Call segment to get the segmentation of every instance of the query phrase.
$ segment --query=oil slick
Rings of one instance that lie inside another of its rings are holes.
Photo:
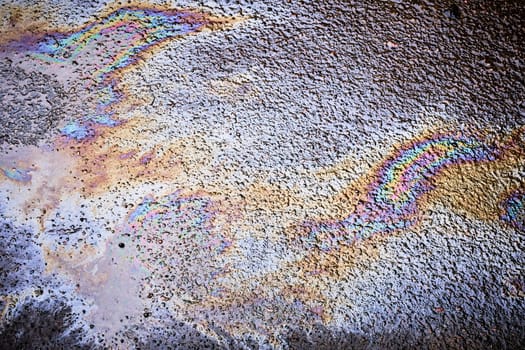
[[[374,179],[365,189],[365,194],[354,211],[347,217],[342,220],[317,223],[305,223],[310,226],[309,241],[318,245],[321,250],[328,251],[335,248],[340,244],[350,245],[357,241],[365,240],[374,236],[387,234],[412,227],[417,223],[422,200],[433,189],[432,178],[437,176],[446,168],[472,162],[487,162],[496,159],[498,152],[479,140],[458,135],[437,134],[405,145],[382,164],[370,178]]]
[[[178,9],[167,9],[160,6],[137,4],[110,10],[75,30],[29,30],[3,44],[3,54],[28,69],[38,69],[67,79],[63,84],[70,84],[83,95],[86,102],[84,108],[60,129],[60,136],[50,145],[43,146],[42,150],[24,152],[26,157],[16,160],[23,163],[31,162],[30,153],[46,153],[48,149],[53,149],[65,158],[73,160],[78,164],[70,169],[67,183],[74,182],[73,188],[85,192],[97,192],[97,188],[109,177],[113,175],[112,167],[117,170],[123,166],[106,163],[113,153],[140,152],[122,148],[116,143],[108,140],[111,136],[95,141],[110,129],[126,125],[120,134],[132,132],[143,119],[127,124],[118,110],[118,105],[133,106],[133,99],[120,84],[123,75],[146,57],[164,44],[184,36],[208,30],[225,29],[238,22],[239,18],[218,17],[194,10]],[[2,161],[1,172],[5,178],[27,185],[37,168],[13,166]],[[144,154],[138,164],[145,168],[153,158],[152,152],[147,158]],[[152,172],[141,168],[137,177]],[[127,135],[132,137],[136,143],[140,142],[137,135]],[[115,146],[105,152],[108,143]],[[121,158],[124,168],[129,165]],[[108,189],[101,185],[103,191]],[[12,156],[7,154],[6,159]]]
[[[170,300],[174,302],[183,298],[190,300],[205,300],[218,296],[221,287],[219,281],[227,269],[229,252],[234,243],[232,226],[236,219],[235,209],[227,202],[204,193],[193,193],[185,194],[180,189],[170,194],[156,198],[150,195],[145,197],[129,214],[118,234],[119,240],[128,242],[121,245],[125,249],[129,243],[136,253],[134,257],[151,276],[159,277],[150,279],[143,289],[143,294],[150,294],[150,298],[161,298],[166,302]]]
[[[121,82],[123,76],[168,41],[207,30],[225,29],[237,22],[236,18],[217,17],[194,10],[174,9],[140,4],[111,10],[76,30],[28,31],[3,44],[1,55],[28,70],[37,70],[57,77],[71,91],[77,91],[85,101],[83,108],[61,127],[59,136],[49,144],[39,147],[20,147],[14,150],[6,149],[0,161],[0,180],[0,190],[8,202],[3,214],[23,222],[30,219],[42,250],[49,274],[59,274],[77,286],[77,293],[92,300],[91,310],[86,316],[107,336],[113,336],[122,326],[121,321],[136,322],[136,316],[143,314],[144,300],[140,299],[139,281],[146,279],[153,263],[159,263],[146,254],[152,254],[152,249],[147,249],[153,214],[125,227],[124,232],[132,230],[142,233],[143,239],[134,235],[128,243],[118,242],[107,234],[112,228],[108,226],[98,232],[98,241],[94,244],[71,244],[70,239],[77,236],[77,229],[55,230],[56,219],[63,211],[87,211],[87,217],[94,221],[100,213],[101,196],[97,200],[85,199],[96,194],[107,198],[112,186],[128,181],[128,185],[142,186],[149,182],[174,181],[179,173],[178,164],[188,160],[186,155],[179,156],[181,148],[189,148],[178,139],[166,149],[140,148],[141,136],[137,130],[152,122],[140,117],[130,121],[123,120],[121,105],[128,114],[134,107],[134,99]],[[189,231],[192,225],[197,225],[192,234],[211,229],[210,225],[227,225],[216,218],[222,209],[214,208],[210,201],[197,195],[181,197],[176,193],[160,199],[160,206],[156,207],[146,199],[139,208],[149,205],[155,211],[155,216],[167,220],[170,214],[175,226],[182,218],[176,209],[184,208]],[[220,229],[201,237],[202,258],[194,261],[201,263],[214,254],[221,255],[231,244]],[[118,142],[123,139],[129,139],[132,146],[124,147]],[[188,153],[192,162],[201,154],[197,151]],[[210,276],[211,280],[219,276],[220,266]],[[163,208],[172,204],[171,214],[162,212]],[[68,235],[62,243],[58,238],[64,234]],[[83,210],[83,202],[92,204]],[[194,265],[195,273],[200,265]],[[146,228],[140,231],[139,224]]]
[[[518,230],[525,231],[525,192],[521,191],[516,191],[503,200],[501,204],[501,220],[502,220]]]
[[[89,94],[92,101],[86,106],[85,114],[77,117],[62,128],[62,136],[77,142],[92,138],[99,134],[99,128],[119,126],[120,122],[114,111],[117,105],[126,103],[127,93],[120,85],[122,75],[127,70],[141,61],[156,48],[172,40],[207,30],[226,29],[240,20],[236,18],[216,17],[196,11],[182,9],[178,10],[157,8],[153,6],[138,5],[120,8],[82,26],[77,31],[52,31],[34,34],[24,34],[20,39],[4,44],[8,50],[21,53],[26,60],[26,54],[41,67],[50,66],[44,69],[53,72],[62,72],[61,76],[74,77],[77,81],[86,81],[80,88]]]
[[[465,210],[476,219],[489,221],[517,230],[524,231],[524,184],[512,173],[525,165],[523,129],[499,142],[489,142],[483,133],[435,132],[408,140],[388,155],[367,175],[346,187],[323,204],[330,218],[310,214],[309,209],[320,204],[267,183],[233,189],[205,182],[214,175],[219,177],[228,171],[211,166],[215,152],[206,140],[196,135],[174,138],[164,143],[151,145],[160,122],[134,111],[134,97],[123,84],[123,76],[168,42],[204,31],[228,28],[239,19],[218,17],[192,10],[175,10],[140,5],[113,9],[75,30],[53,30],[23,36],[6,44],[5,48],[26,54],[46,72],[64,72],[85,95],[86,107],[60,128],[60,135],[47,146],[21,148],[4,152],[0,161],[0,194],[9,200],[3,213],[15,219],[39,218],[34,224],[49,274],[58,273],[76,285],[76,292],[92,301],[92,311],[86,316],[111,336],[130,324],[142,322],[151,311],[171,313],[201,325],[214,322],[236,335],[247,331],[270,338],[289,323],[307,327],[316,323],[329,324],[337,301],[324,292],[352,269],[352,259],[374,259],[378,254],[358,254],[357,246],[417,228],[428,209],[441,200],[449,210]],[[59,242],[53,230],[58,214],[66,208],[73,212],[85,210],[89,219],[105,227],[96,244],[86,243],[66,230],[66,240],[77,238],[78,245]],[[273,256],[251,257],[250,244],[280,244],[281,235],[286,242],[280,249],[291,251],[288,258],[269,267],[247,267],[254,259],[271,260]],[[218,96],[257,93],[249,75],[233,77],[225,82],[211,81],[210,90]],[[482,190],[487,185],[494,194],[480,207],[474,208],[455,194]]]
[[[45,62],[84,66],[94,71],[90,74],[86,89],[93,92],[99,98],[94,112],[76,120],[65,126],[62,130],[63,135],[77,141],[83,140],[95,136],[97,127],[113,127],[121,124],[113,116],[111,110],[115,104],[123,102],[125,93],[119,89],[120,74],[122,70],[140,61],[141,55],[145,52],[162,43],[186,35],[200,31],[207,26],[219,23],[208,16],[195,12],[179,10],[164,11],[145,8],[121,8],[97,21],[89,23],[77,31],[70,33],[49,33],[33,47],[28,48],[33,57]],[[101,48],[105,49],[103,53],[97,54]]]
[[[31,176],[30,172],[34,170],[35,169],[25,169],[13,167],[3,166],[5,167],[0,167],[0,169],[4,176],[13,181],[19,182],[22,183],[26,183],[30,182],[32,177]]]
[[[290,279],[300,281],[289,284],[281,293],[289,299],[298,300],[310,310],[318,310],[318,315],[325,323],[329,323],[337,304],[321,291],[329,289],[330,285],[347,275],[356,262],[366,257],[358,252],[366,250],[368,259],[375,257],[369,241],[384,242],[391,234],[403,234],[407,231],[414,231],[430,209],[445,197],[450,210],[465,208],[465,199],[455,198],[465,193],[455,188],[468,182],[471,196],[476,197],[476,193],[483,192],[491,194],[484,203],[470,199],[467,203],[474,203],[478,210],[469,210],[474,219],[499,224],[500,220],[519,230],[523,219],[522,195],[517,191],[500,205],[499,196],[508,187],[523,187],[522,178],[515,173],[525,166],[525,145],[521,136],[524,130],[519,128],[509,135],[494,141],[480,133],[468,136],[455,133],[438,133],[422,136],[399,147],[371,173],[337,194],[330,205],[334,213],[338,213],[340,197],[344,198],[349,213],[338,219],[308,220],[301,224],[289,227],[286,232],[290,239],[290,246],[301,246],[303,251],[293,263],[284,264],[282,269],[264,277],[268,284],[274,285],[283,280]],[[494,213],[499,204],[502,216],[485,214]]]

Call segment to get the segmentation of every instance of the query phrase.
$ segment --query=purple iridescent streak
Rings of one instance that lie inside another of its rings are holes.
[[[444,169],[451,166],[471,162],[491,161],[496,159],[498,152],[477,139],[460,136],[439,134],[432,137],[414,141],[401,149],[390,159],[384,162],[374,176],[375,180],[366,188],[366,199],[348,217],[339,221],[313,222],[304,224],[309,230],[309,234],[306,238],[309,246],[316,245],[323,251],[334,249],[341,243],[349,244],[375,236],[387,234],[412,227],[419,222],[420,201],[424,195],[433,189],[431,179],[437,175]]]

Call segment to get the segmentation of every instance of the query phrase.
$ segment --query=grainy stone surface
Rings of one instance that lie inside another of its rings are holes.
[[[525,345],[525,112],[524,65],[525,7],[522,1],[351,1],[227,1],[125,2],[3,1],[0,13],[0,349],[68,348],[215,349],[519,349]]]

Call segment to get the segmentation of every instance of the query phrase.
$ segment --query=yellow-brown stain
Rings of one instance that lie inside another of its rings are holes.
[[[10,41],[19,39],[24,35],[37,33],[47,29],[49,25],[46,21],[46,16],[51,17],[49,13],[46,15],[47,10],[43,8],[41,4],[36,4],[28,7],[12,4],[3,4],[0,8],[0,16],[1,20],[0,29],[0,45]]]
[[[65,275],[77,275],[98,256],[100,256],[100,252],[98,248],[92,245],[82,244],[76,247],[67,247],[60,245],[53,247],[44,244],[42,250],[44,259],[46,263],[45,273],[51,273],[57,271]]]
[[[148,137],[154,137],[150,129],[157,123],[150,119],[137,117],[114,128],[104,128],[101,135],[92,140],[78,143],[63,140],[62,147],[68,151],[70,157],[75,160],[75,175],[81,183],[80,193],[89,196],[97,195],[122,186],[129,187],[148,182],[171,182],[176,180],[182,175],[188,176],[208,165],[211,159],[211,152],[202,138],[197,137],[179,138],[166,145],[150,145]]]
[[[247,210],[260,210],[274,212],[282,212],[294,204],[300,203],[302,205],[302,199],[292,192],[277,185],[273,185],[258,181],[249,186],[243,191],[242,196],[245,198]]]
[[[445,170],[434,182],[435,188],[432,192],[429,205],[439,203],[456,212],[479,220],[494,221],[499,220],[501,213],[500,202],[509,194],[520,189],[525,190],[525,180],[522,175],[525,170],[525,141],[524,137],[525,129],[517,129],[512,134],[500,141],[497,147],[502,150],[500,155],[495,161],[464,164]]]

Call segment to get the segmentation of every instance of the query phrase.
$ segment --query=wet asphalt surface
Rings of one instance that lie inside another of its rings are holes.
[[[223,184],[244,187],[255,174],[264,174],[266,182],[304,187],[326,198],[360,176],[390,154],[388,149],[429,129],[480,130],[497,138],[525,125],[525,4],[521,1],[394,1],[218,2],[182,2],[176,6],[201,7],[212,14],[249,16],[250,20],[234,29],[202,37],[194,36],[186,47],[176,41],[146,60],[134,76],[132,92],[153,97],[139,110],[146,115],[161,115],[167,127],[154,136],[154,143],[162,144],[175,137],[201,135],[220,150],[220,161],[233,169]],[[446,200],[434,205],[417,226],[387,239],[366,243],[361,254],[376,253],[380,258],[359,260],[344,276],[327,284],[326,293],[335,299],[331,321],[302,324],[293,316],[285,323],[272,322],[272,314],[261,320],[277,333],[271,338],[264,332],[236,333],[218,324],[213,336],[200,331],[191,318],[157,314],[158,322],[139,331],[133,325],[109,340],[84,318],[90,304],[76,291],[75,280],[64,280],[59,270],[48,273],[31,214],[7,210],[15,205],[6,197],[0,201],[0,309],[8,310],[0,324],[0,349],[83,348],[199,349],[203,348],[366,349],[519,349],[525,347],[525,231],[467,216],[447,207]],[[29,145],[44,144],[60,134],[59,125],[72,119],[83,103],[81,93],[46,73],[26,70],[6,53],[0,63],[0,140],[3,152]],[[74,6],[52,2],[43,10],[54,15],[47,21],[74,27],[105,7],[101,4]],[[73,221],[82,228],[85,241],[96,240],[104,223],[80,222],[73,211],[57,217],[54,237],[66,238]],[[355,166],[334,180],[335,192],[303,174],[340,163],[349,157]],[[273,248],[255,248],[247,267],[264,260],[279,261],[286,255],[286,242],[280,242]],[[525,189],[523,162],[517,162],[517,169],[501,182]],[[244,323],[257,318],[256,314],[236,315],[231,311],[225,318]],[[215,94],[201,93],[211,87]],[[484,192],[483,182],[476,189]]]

